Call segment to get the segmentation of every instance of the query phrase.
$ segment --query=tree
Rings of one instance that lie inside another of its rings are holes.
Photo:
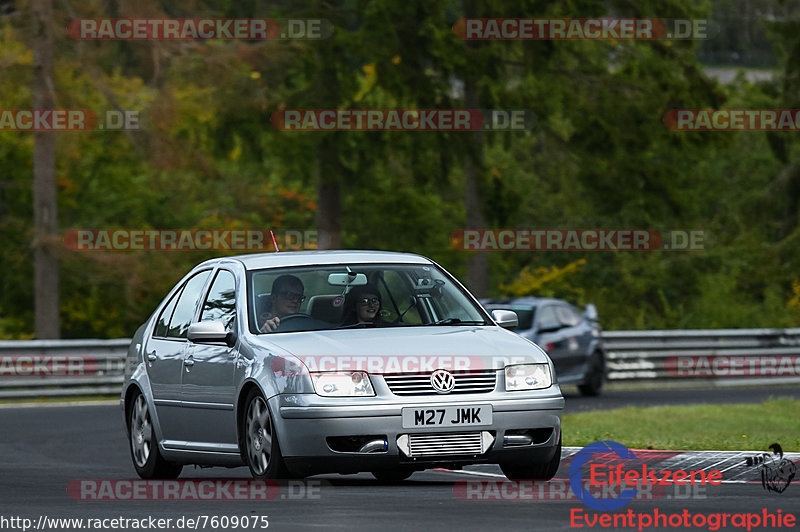
[[[35,297],[35,337],[40,338],[56,338],[60,337],[59,304],[59,273],[56,249],[58,227],[57,194],[55,174],[56,132],[36,131],[34,135],[33,175],[34,202],[34,243]],[[53,67],[52,0],[35,0],[32,5],[34,68],[32,89],[34,109],[53,109],[55,104]]]

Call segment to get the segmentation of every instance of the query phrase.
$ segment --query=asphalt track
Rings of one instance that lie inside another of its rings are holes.
[[[83,519],[84,531],[89,524],[101,525],[94,530],[134,530],[134,522],[114,522],[110,519],[146,519],[135,523],[155,531],[159,519],[164,519],[162,530],[246,530],[232,525],[234,518],[248,517],[248,530],[286,530],[565,530],[569,529],[638,530],[635,521],[633,527],[601,526],[602,520],[589,527],[594,518],[626,513],[648,515],[701,515],[706,524],[689,529],[714,530],[707,520],[720,513],[771,515],[784,517],[800,513],[800,479],[788,485],[782,494],[763,489],[758,466],[747,467],[745,459],[754,453],[695,453],[639,452],[636,463],[647,464],[650,469],[722,470],[723,483],[715,486],[656,486],[640,490],[633,502],[614,512],[600,512],[578,501],[569,488],[569,468],[577,448],[565,449],[557,478],[548,483],[508,483],[495,466],[473,466],[464,471],[435,470],[416,473],[407,481],[396,485],[378,483],[367,474],[345,476],[322,475],[299,481],[235,492],[236,487],[252,487],[246,468],[185,469],[180,479],[190,481],[171,485],[171,495],[165,496],[167,486],[156,487],[138,482],[130,460],[118,405],[0,407],[0,530],[21,530],[26,523],[33,529],[74,530],[77,526],[52,522],[53,518]],[[695,402],[759,402],[771,396],[800,397],[800,386],[680,391],[668,390],[610,391],[600,398],[583,399],[566,387],[567,412],[611,408],[628,404],[685,404]],[[158,500],[131,500],[139,487]],[[215,489],[215,500],[206,499],[201,485]],[[678,530],[668,525],[643,530]],[[728,524],[719,530],[748,530]],[[800,465],[800,453],[786,456]],[[751,526],[749,530],[766,530],[772,527]],[[603,492],[595,491],[595,497],[604,498]],[[91,500],[94,496],[111,500]]]

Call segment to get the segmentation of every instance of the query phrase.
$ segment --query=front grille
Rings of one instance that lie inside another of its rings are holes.
[[[436,392],[430,383],[431,373],[407,373],[392,375],[384,375],[385,381],[394,395],[401,396],[424,395],[443,395]],[[447,394],[487,393],[493,391],[496,385],[497,375],[496,370],[485,370],[483,371],[475,371],[451,372],[455,380],[455,387]]]
[[[408,434],[408,457],[452,455],[466,455],[483,454],[488,448],[490,444],[480,431],[470,433],[451,433],[429,434]]]

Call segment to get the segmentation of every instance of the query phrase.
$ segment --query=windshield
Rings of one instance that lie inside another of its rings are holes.
[[[466,325],[491,325],[482,311],[445,272],[432,265],[402,264],[345,265],[300,267],[248,271],[249,326],[252,333],[274,333],[317,330],[382,327]]]

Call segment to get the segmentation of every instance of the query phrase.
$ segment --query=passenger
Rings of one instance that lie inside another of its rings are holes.
[[[280,325],[280,318],[292,314],[298,314],[302,303],[305,299],[304,292],[304,286],[301,280],[295,275],[282,275],[275,279],[272,285],[271,298],[271,307],[269,311],[266,315],[259,317],[265,321],[260,328],[260,332],[274,332]]]
[[[356,286],[347,294],[344,307],[343,320],[342,324],[346,326],[348,325],[367,324],[376,326],[380,326],[384,324],[381,314],[382,305],[380,291],[373,285]]]

